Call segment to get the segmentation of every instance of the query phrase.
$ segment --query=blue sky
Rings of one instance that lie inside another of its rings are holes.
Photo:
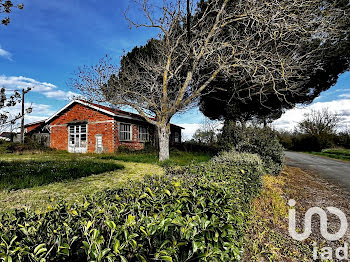
[[[34,112],[26,121],[31,121],[47,117],[59,109],[67,103],[66,97],[74,91],[69,89],[66,83],[79,66],[94,64],[107,53],[114,59],[119,60],[124,50],[129,51],[136,45],[142,45],[150,38],[155,35],[155,32],[142,29],[130,29],[122,13],[132,4],[129,0],[108,1],[86,0],[65,0],[55,1],[33,0],[23,0],[24,10],[16,10],[10,15],[11,23],[7,26],[0,27],[0,85],[10,88],[21,87],[29,84],[37,86],[36,90],[29,93],[26,101],[34,104]],[[346,73],[341,76],[337,85],[322,94],[315,102],[321,103],[344,100],[348,106],[350,117],[350,73]],[[196,108],[186,113],[176,115],[171,122],[184,125],[187,129],[188,134],[192,133],[205,119]],[[129,13],[133,16],[138,16],[137,10],[131,8]],[[284,119],[282,125],[286,126]]]

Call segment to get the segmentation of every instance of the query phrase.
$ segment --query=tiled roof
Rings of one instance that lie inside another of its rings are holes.
[[[24,125],[24,127],[32,126],[33,125],[40,124],[44,122],[45,122],[45,118],[44,120],[37,121],[29,123]]]
[[[91,105],[91,107],[96,108],[94,109],[98,108],[106,112],[108,112],[115,116],[137,118],[137,119],[145,121],[145,119],[141,116],[139,114],[133,113],[118,109],[110,107],[105,106],[91,102],[79,99],[80,100],[75,100],[71,102],[66,106],[49,118],[44,122],[47,122],[51,120],[51,119],[55,117],[63,110],[67,108],[67,106],[68,106],[75,102],[79,103],[79,102],[86,105]],[[28,126],[32,125],[45,121],[39,121],[31,123],[30,123],[25,126]],[[178,127],[184,129],[183,127],[173,124],[170,125]]]

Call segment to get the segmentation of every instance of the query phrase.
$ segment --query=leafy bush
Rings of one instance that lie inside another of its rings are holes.
[[[334,137],[332,136],[319,136],[307,134],[298,133],[288,134],[287,132],[283,132],[278,134],[278,139],[279,137],[280,142],[284,147],[285,148],[289,150],[300,151],[312,151],[319,152],[326,148],[330,148],[334,145],[333,143]]]
[[[114,154],[108,154],[97,156],[100,159],[108,159],[119,160],[127,162],[133,162],[146,163],[157,164],[163,166],[179,165],[182,166],[190,164],[192,162],[206,162],[212,157],[208,154],[204,153],[186,152],[177,150],[173,148],[170,151],[170,159],[159,163],[158,153],[154,152],[155,153],[146,153],[143,151],[137,151],[126,153],[120,153],[118,152]]]
[[[85,160],[55,161],[13,161],[9,162],[3,161],[0,162],[0,189],[5,189],[10,190],[15,189],[21,189],[48,184],[54,182],[59,182],[65,180],[75,179],[93,174],[97,174],[105,172],[123,168],[123,166],[118,164],[103,161]]]
[[[61,202],[44,214],[36,214],[26,211],[19,211],[14,214],[5,214],[0,219],[0,258],[6,261],[143,261],[239,261],[243,246],[243,225],[248,216],[250,200],[260,191],[262,169],[262,163],[259,157],[254,155],[231,152],[222,154],[206,164],[196,165],[168,170],[166,175],[159,177],[151,176],[140,182],[133,182],[124,188],[106,191],[87,198],[84,202],[71,205]]]
[[[336,145],[339,146],[350,149],[350,130],[346,132],[340,132],[340,133],[336,135],[335,140]]]
[[[46,146],[43,144],[37,142],[29,137],[26,137],[25,139],[25,143],[23,144],[17,142],[13,142],[9,143],[7,147],[7,151],[10,153],[20,153],[28,151],[45,151],[43,152],[49,151],[53,151],[55,150],[51,148]]]
[[[276,134],[279,140],[279,141],[284,148],[284,149],[288,150],[292,150],[293,148],[293,141],[292,134],[287,131],[276,131]]]
[[[235,123],[230,122],[225,124],[223,131],[219,139],[219,143],[224,149],[228,150],[233,148],[239,152],[246,152],[256,154],[258,154],[264,162],[265,172],[274,175],[278,175],[283,168],[284,158],[284,150],[277,137],[273,130],[269,128],[262,128],[253,126],[249,127],[244,127],[236,125]]]
[[[192,152],[194,152],[207,153],[213,156],[217,154],[220,150],[220,148],[218,145],[214,144],[209,145],[193,141],[187,141],[185,142],[177,145],[174,147],[181,151]]]

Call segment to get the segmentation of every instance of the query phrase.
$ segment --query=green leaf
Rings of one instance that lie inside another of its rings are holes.
[[[172,258],[173,257],[167,256],[161,256],[160,258],[163,260],[171,262],[173,261]]]
[[[120,241],[117,239],[115,242],[114,246],[113,247],[115,253],[118,254],[119,254]]]
[[[92,221],[88,221],[87,223],[86,230],[87,230],[92,226],[93,222]]]
[[[147,261],[142,255],[138,255],[138,258],[143,262],[147,262]]]
[[[194,241],[192,243],[193,249],[193,253],[196,253],[198,249],[200,244]]]
[[[45,245],[46,244],[41,244],[37,246],[34,250],[34,254],[37,255],[37,254]]]

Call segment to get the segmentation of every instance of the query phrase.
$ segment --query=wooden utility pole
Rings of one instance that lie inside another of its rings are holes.
[[[22,106],[21,117],[22,115],[21,120],[21,143],[24,144],[24,116],[25,106],[24,108],[25,92],[23,88],[22,90]]]
[[[21,143],[24,144],[24,124],[25,108],[25,94],[26,94],[32,89],[29,87],[25,90],[26,89],[22,89],[22,104],[21,121]]]

